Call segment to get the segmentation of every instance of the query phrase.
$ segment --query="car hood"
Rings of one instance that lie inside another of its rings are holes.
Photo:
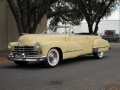
[[[18,40],[21,45],[32,45],[34,43],[39,42],[43,43],[41,42],[45,42],[58,41],[65,41],[65,35],[61,35],[59,34],[57,35],[53,34],[47,35],[49,34],[27,34],[22,36],[18,39],[20,40]]]

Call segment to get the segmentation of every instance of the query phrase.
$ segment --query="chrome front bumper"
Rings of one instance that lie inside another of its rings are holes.
[[[46,56],[31,56],[29,57],[24,55],[24,54],[20,56],[15,56],[11,54],[7,57],[6,58],[7,60],[16,61],[45,61],[47,59]]]

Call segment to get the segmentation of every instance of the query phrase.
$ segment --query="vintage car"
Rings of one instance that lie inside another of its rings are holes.
[[[39,34],[25,34],[19,37],[18,42],[13,42],[9,43],[8,48],[10,52],[9,56],[7,58],[8,60],[12,60],[13,61],[18,65],[22,66],[27,64],[28,62],[35,61],[41,61],[48,67],[53,67],[57,66],[60,61],[63,60],[70,58],[74,58],[83,55],[93,54],[94,57],[99,59],[103,58],[105,52],[110,49],[110,45],[107,40],[102,39],[99,35],[95,35],[87,33],[82,33],[78,32],[81,31],[75,27],[71,26],[57,26],[53,28],[51,27],[47,28],[43,33]]]

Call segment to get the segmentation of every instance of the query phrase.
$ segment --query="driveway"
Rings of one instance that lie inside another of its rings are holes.
[[[45,67],[41,64],[43,63],[30,63],[25,67],[20,67],[14,64],[13,62],[4,64],[0,64],[0,90],[104,90],[108,88],[112,85],[120,81],[120,44],[111,44],[112,48],[112,49],[105,53],[105,55],[103,59],[93,59],[95,58],[91,55],[92,56],[83,56],[72,59],[66,60],[60,63],[57,67],[53,68],[43,68]]]

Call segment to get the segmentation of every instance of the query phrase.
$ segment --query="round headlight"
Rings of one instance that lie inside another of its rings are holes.
[[[20,47],[20,40],[18,40],[18,44]]]
[[[36,48],[40,48],[40,44],[37,42],[35,46]]]
[[[8,49],[11,49],[11,44],[8,44]]]

